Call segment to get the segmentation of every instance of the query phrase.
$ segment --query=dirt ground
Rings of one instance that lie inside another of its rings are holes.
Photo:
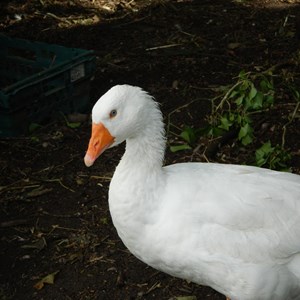
[[[234,79],[241,70],[252,71],[273,68],[278,93],[274,106],[269,110],[258,115],[255,126],[256,138],[253,144],[244,148],[234,139],[218,150],[212,161],[230,163],[251,163],[256,148],[261,142],[269,139],[275,143],[281,140],[283,127],[287,122],[297,103],[292,96],[284,91],[283,78],[299,86],[299,69],[300,7],[296,1],[259,0],[255,1],[239,0],[194,1],[190,0],[166,1],[135,0],[87,1],[24,0],[20,1],[1,1],[0,32],[9,36],[94,50],[97,56],[97,69],[91,85],[91,103],[95,102],[109,87],[119,83],[126,83],[140,86],[151,93],[160,103],[167,122],[173,129],[167,134],[170,145],[178,140],[172,132],[179,134],[184,125],[199,127],[205,126],[211,108],[210,101],[216,94],[216,87],[235,83]],[[130,254],[119,239],[111,222],[107,201],[109,181],[124,150],[122,146],[104,153],[94,166],[88,170],[82,162],[89,138],[90,130],[89,121],[83,121],[79,128],[72,128],[63,120],[55,120],[28,136],[0,140],[0,208],[1,257],[0,299],[108,299],[177,299],[181,296],[192,297],[187,299],[226,299],[211,289],[171,277],[148,267]],[[286,130],[286,147],[292,157],[288,165],[293,172],[300,174],[300,143],[299,112],[295,111],[294,117]],[[166,163],[185,161],[206,161],[202,150],[211,140],[201,136],[194,150],[173,153],[167,148]],[[41,280],[47,281],[43,287]]]

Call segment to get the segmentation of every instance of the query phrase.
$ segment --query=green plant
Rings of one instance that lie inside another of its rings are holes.
[[[215,137],[222,135],[226,131],[233,129],[238,129],[238,140],[244,145],[250,144],[253,140],[253,131],[251,115],[268,108],[274,103],[274,92],[275,94],[272,78],[272,74],[256,73],[241,71],[237,78],[237,82],[232,86],[225,88],[222,95],[214,99],[212,107],[212,113],[209,118],[210,129],[209,134]],[[219,104],[215,106],[215,100],[221,98]]]
[[[254,137],[253,132],[252,120],[251,116],[255,113],[257,113],[269,108],[274,102],[274,95],[275,93],[271,73],[254,73],[241,71],[237,77],[236,83],[231,86],[221,87],[218,90],[221,94],[212,100],[212,113],[209,115],[208,120],[209,126],[203,130],[196,129],[186,126],[184,128],[179,135],[183,142],[179,144],[170,146],[170,150],[173,152],[192,149],[196,139],[201,132],[213,137],[217,137],[222,135],[227,131],[234,130],[238,132],[238,139],[244,146],[252,143]],[[216,104],[216,100],[220,101]]]
[[[253,126],[254,122],[253,115],[267,111],[273,106],[275,92],[272,73],[270,68],[267,72],[257,73],[241,71],[237,77],[236,81],[233,85],[224,87],[219,87],[216,91],[220,94],[212,100],[212,112],[208,117],[209,127],[202,129],[196,129],[191,127],[185,126],[179,135],[173,134],[182,140],[176,145],[172,144],[170,148],[173,153],[182,150],[188,150],[193,149],[200,135],[203,134],[215,137],[222,136],[223,139],[226,135],[236,136],[242,145],[248,145],[252,143],[254,138],[254,130]],[[283,126],[282,141],[281,145],[272,146],[270,141],[265,143],[255,151],[255,165],[261,167],[280,170],[287,170],[291,156],[285,148],[285,139],[287,127],[292,123],[295,118],[300,106],[300,93],[293,85],[289,84],[288,88],[289,92],[296,101],[295,107],[292,113],[288,118],[288,122]]]
[[[170,148],[171,151],[174,152],[185,150],[190,150],[195,143],[197,138],[198,138],[198,130],[188,126],[185,126],[183,130],[181,132],[178,137],[180,137],[183,141],[183,143],[177,144],[175,145],[171,145]]]
[[[287,164],[290,160],[291,159],[291,155],[279,145],[273,146],[272,146],[270,141],[269,141],[265,143],[255,151],[255,162],[256,166],[262,167],[266,167],[270,169],[282,170],[286,170],[288,169]]]

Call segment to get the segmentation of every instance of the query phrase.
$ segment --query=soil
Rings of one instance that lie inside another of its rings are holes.
[[[300,140],[299,111],[294,110],[298,101],[286,88],[286,83],[299,87],[299,67],[300,7],[296,1],[266,0],[262,1],[230,0],[202,1],[182,0],[174,1],[126,0],[96,1],[81,0],[66,1],[44,0],[1,1],[0,32],[9,36],[94,50],[97,56],[97,69],[91,85],[91,105],[108,89],[115,84],[124,83],[141,86],[159,101],[167,123],[169,144],[180,143],[178,135],[185,125],[197,128],[205,127],[211,110],[211,101],[218,93],[218,87],[234,84],[236,77],[241,70],[253,72],[273,68],[277,94],[273,107],[257,115],[254,123],[255,139],[251,145],[244,147],[234,138],[227,141],[209,160],[224,163],[253,163],[255,150],[264,142],[271,140],[272,144],[281,143],[284,125],[286,124],[285,147],[292,157],[288,164],[291,171],[300,174]],[[90,136],[90,124],[88,120],[80,120],[82,125],[74,129],[63,119],[56,119],[28,136],[0,139],[1,262],[0,299],[177,299],[181,296],[192,297],[187,299],[226,299],[214,290],[166,275],[147,266],[131,255],[119,239],[111,221],[107,201],[109,181],[124,150],[124,145],[105,152],[93,167],[88,169],[83,165],[83,158]],[[207,159],[204,151],[212,141],[204,135],[199,137],[193,149],[174,153],[167,149],[166,164],[183,161],[203,161]]]

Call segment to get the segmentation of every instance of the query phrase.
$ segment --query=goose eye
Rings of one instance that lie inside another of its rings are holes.
[[[114,118],[117,114],[117,110],[115,109],[114,109],[110,112],[109,116],[110,118]]]

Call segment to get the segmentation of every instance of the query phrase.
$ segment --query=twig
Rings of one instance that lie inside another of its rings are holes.
[[[46,179],[48,180],[44,180],[42,181],[49,182],[57,182],[64,188],[74,193],[75,191],[72,189],[63,184],[62,180],[60,179]]]
[[[81,154],[76,154],[71,157],[73,158],[71,158],[67,161],[61,164],[54,166],[54,169],[59,168],[57,167],[65,166],[70,163],[74,160],[74,158],[81,156]]]
[[[52,225],[53,230],[49,231],[51,232],[56,229],[59,229],[71,231],[76,231],[76,232],[81,230],[79,229],[71,228],[59,226],[60,225]]]
[[[35,175],[46,171],[50,171],[53,170],[54,166],[49,166],[51,167],[47,167],[38,171],[32,173],[32,175]]]
[[[0,186],[0,192],[6,191],[9,190],[13,190],[24,189],[37,188],[41,186],[37,184],[35,184],[24,186],[12,186],[18,183],[22,182],[22,180],[15,182],[7,186]]]
[[[207,157],[205,153],[206,149],[205,150],[202,155],[208,164],[210,161]]]
[[[97,179],[109,181],[113,178],[112,177],[106,176],[99,176],[93,175],[89,177],[91,178],[89,179]]]
[[[43,184],[42,186],[38,187],[39,188],[34,189],[27,193],[27,198],[33,198],[41,196],[46,194],[52,192],[53,189],[51,188],[44,188]]]
[[[176,44],[171,44],[154,47],[144,49],[147,51],[151,51],[155,50],[164,49],[168,48],[175,47],[183,45],[182,43],[174,43]]]
[[[42,213],[42,214],[58,218],[75,218],[79,217],[79,216],[75,214],[76,215],[61,215],[48,213],[48,212],[43,210]]]
[[[117,28],[129,25],[140,22],[149,17],[149,15],[147,15],[147,16],[136,19],[133,20],[122,24],[115,25],[114,28]],[[109,20],[110,22],[114,20],[118,20],[123,19],[129,15],[130,15],[130,13],[126,13],[125,15],[120,17],[114,18],[110,18]]]
[[[64,22],[68,23],[69,25],[73,24],[65,18],[61,18],[52,13],[48,13],[50,12],[46,13],[46,15],[53,17],[53,18],[58,20]]]
[[[201,144],[198,144],[193,150],[190,160],[191,161],[193,161],[194,157],[197,153],[199,150],[201,146]]]
[[[241,84],[243,83],[240,81],[239,81],[231,87],[226,93],[216,108],[215,111],[219,110],[219,108],[223,106],[224,102],[227,101],[228,98],[232,91]]]
[[[146,295],[150,293],[154,290],[161,287],[161,283],[159,282],[157,282],[151,286],[143,295]]]

